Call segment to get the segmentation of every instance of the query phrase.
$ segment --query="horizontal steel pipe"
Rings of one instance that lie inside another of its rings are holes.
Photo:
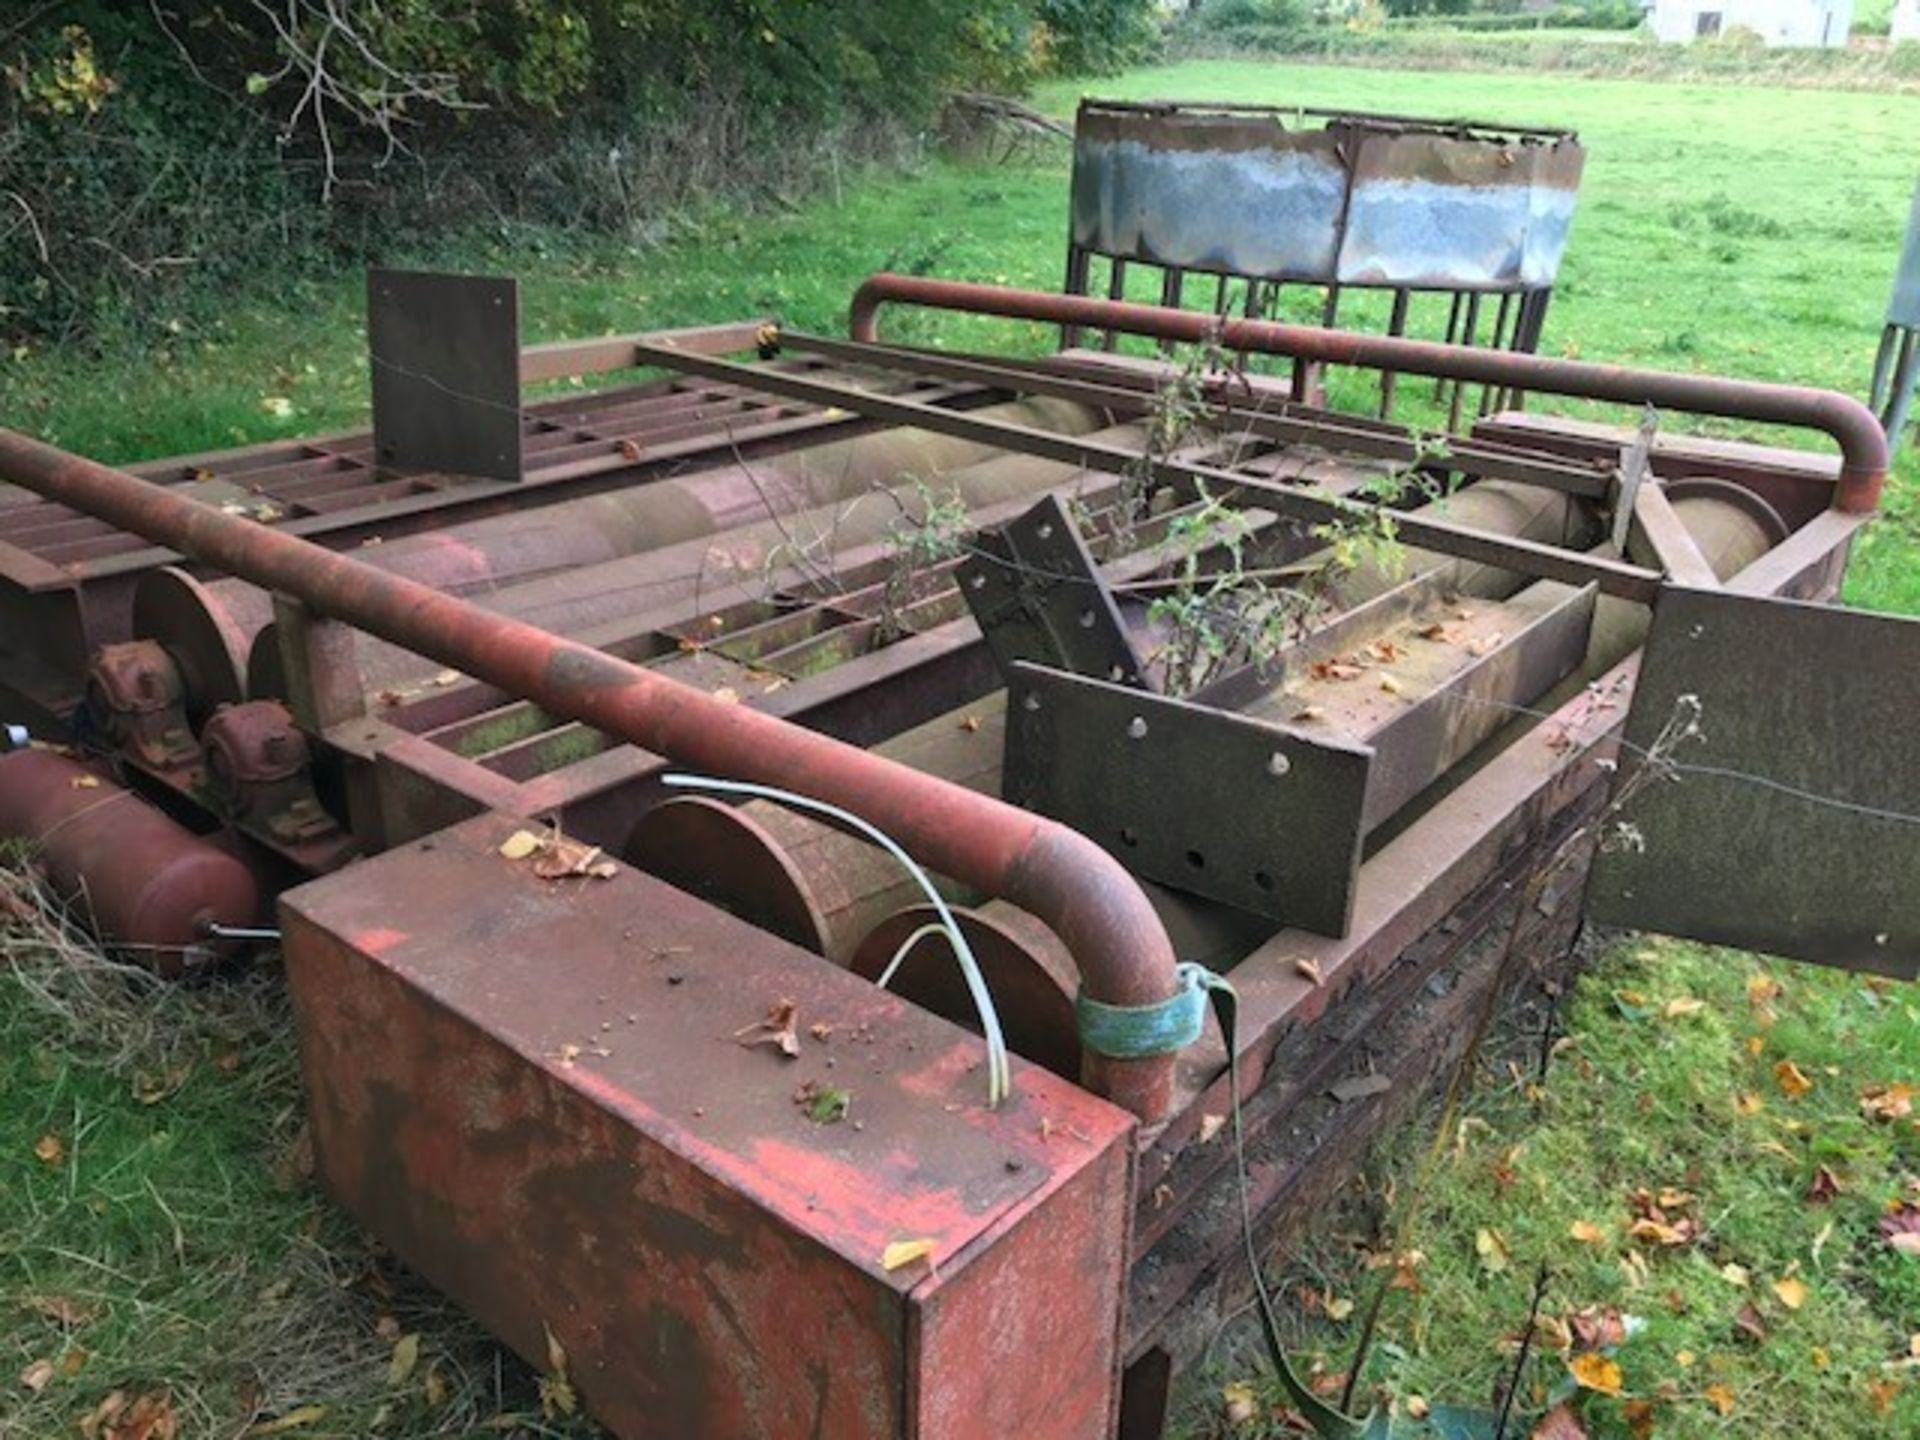
[[[932,868],[1030,911],[1054,928],[1076,959],[1088,995],[1111,1004],[1145,1006],[1176,993],[1175,957],[1164,927],[1140,888],[1121,866],[1089,839],[1062,825],[679,683],[578,643],[504,617],[259,524],[225,513],[12,431],[0,429],[0,476],[216,568],[301,599],[319,614],[343,621],[690,767],[784,787],[856,811]],[[1083,1058],[1082,1082],[1151,1123],[1164,1118],[1172,1093],[1173,1057],[1117,1061],[1089,1054]]]
[[[1872,411],[1851,396],[1814,388],[1578,362],[1548,356],[1370,335],[1269,321],[1226,318],[1135,303],[884,273],[870,277],[857,291],[849,314],[853,339],[877,344],[877,315],[885,304],[899,304],[1116,331],[1172,341],[1214,341],[1229,349],[1465,381],[1568,397],[1641,405],[1811,429],[1830,435],[1841,448],[1842,465],[1835,495],[1835,508],[1858,513],[1875,509],[1889,463],[1888,441]]]

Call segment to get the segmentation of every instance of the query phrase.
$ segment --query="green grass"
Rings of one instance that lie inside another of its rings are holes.
[[[1516,1413],[1531,1418],[1571,1385],[1560,1321],[1586,1305],[1614,1309],[1643,1323],[1616,1352],[1624,1393],[1584,1397],[1584,1420],[1594,1437],[1629,1437],[1628,1404],[1650,1402],[1658,1437],[1891,1437],[1920,1433],[1920,1387],[1914,1386],[1909,1337],[1920,1328],[1920,1261],[1893,1251],[1875,1228],[1889,1201],[1914,1198],[1920,1140],[1914,1119],[1869,1119],[1860,1103],[1866,1088],[1920,1077],[1920,1011],[1907,990],[1698,946],[1660,941],[1617,944],[1575,989],[1546,1085],[1533,1089],[1538,1036],[1514,1037],[1483,1073],[1411,1226],[1419,1290],[1391,1290],[1361,1396],[1480,1408],[1511,1375],[1539,1264],[1549,1268],[1539,1345],[1523,1377]],[[1293,1340],[1309,1366],[1344,1375],[1376,1271],[1368,1258],[1393,1249],[1366,1221],[1386,1181],[1409,1193],[1437,1118],[1430,1113],[1396,1140],[1368,1195],[1292,1255],[1283,1283]],[[1219,1424],[1222,1388],[1264,1369],[1240,1335],[1186,1394],[1187,1435],[1267,1433]],[[1668,1246],[1629,1239],[1632,1193],[1681,1189],[1700,1233],[1688,1244]],[[1784,1091],[1775,1066],[1793,1062],[1813,1085],[1796,1099]],[[1808,1198],[1821,1165],[1841,1186],[1825,1203]],[[1807,1288],[1796,1310],[1773,1287],[1795,1279]],[[1356,1302],[1355,1315],[1327,1319],[1325,1298]],[[1746,1303],[1757,1311],[1760,1338],[1735,1324]],[[1574,1239],[1575,1225],[1597,1227],[1598,1238]]]
[[[1911,1124],[1869,1124],[1856,1103],[1864,1085],[1920,1077],[1920,1031],[1905,995],[1786,966],[1777,1024],[1760,1027],[1746,997],[1750,959],[1665,944],[1617,949],[1580,986],[1567,1018],[1573,1038],[1537,1104],[1498,1082],[1483,1084],[1416,1225],[1422,1290],[1390,1299],[1374,1378],[1398,1395],[1480,1405],[1508,1361],[1502,1339],[1522,1326],[1535,1261],[1553,1266],[1548,1310],[1611,1304],[1647,1320],[1618,1356],[1631,1393],[1655,1399],[1660,1436],[1908,1435],[1920,1422],[1899,1358],[1920,1322],[1920,1266],[1875,1241],[1872,1218],[1918,1165]],[[0,1361],[0,1434],[63,1434],[108,1394],[170,1390],[185,1434],[236,1435],[250,1417],[328,1408],[295,1435],[458,1435],[501,1413],[539,1434],[533,1380],[386,1263],[297,1176],[298,1097],[283,1005],[272,973],[171,993],[102,974],[12,928],[0,977]],[[1492,117],[1578,127],[1591,150],[1571,252],[1548,325],[1548,349],[1589,358],[1862,389],[1910,191],[1920,98],[1865,93],[1646,84],[1513,74],[1401,73],[1199,61],[1100,84],[1101,94],[1248,99]],[[543,339],[775,313],[795,324],[838,331],[853,284],[880,267],[1052,287],[1061,268],[1065,167],[1058,157],[1000,167],[934,163],[777,217],[716,215],[669,247],[644,252],[560,239],[473,239],[447,254],[390,256],[520,273],[529,339]],[[365,423],[366,380],[357,277],[263,287],[216,321],[195,311],[98,356],[35,351],[0,360],[0,416],[103,459],[125,460]],[[1904,449],[1884,520],[1859,543],[1848,598],[1871,608],[1920,613],[1915,450]],[[1692,1191],[1707,1238],[1649,1259],[1637,1286],[1621,1268],[1627,1195],[1639,1185]],[[1296,1284],[1350,1298],[1364,1288],[1357,1241],[1334,1227],[1294,1258]],[[894,336],[1044,347],[1039,327],[957,325],[902,315],[886,322]],[[1339,1369],[1353,1330],[1293,1305],[1301,1345]],[[1186,1399],[1194,1436],[1218,1428],[1217,1384],[1255,1375],[1230,1358]],[[1747,1267],[1767,1340],[1737,1340],[1728,1262]],[[1801,1199],[1814,1164],[1841,1171],[1846,1188],[1825,1207]],[[1799,1102],[1780,1095],[1770,1067],[1792,1058],[1816,1083]],[[412,1373],[388,1384],[396,1334],[426,1337]],[[1513,1258],[1489,1274],[1473,1249],[1479,1229],[1498,1231]],[[1627,1435],[1620,1400],[1588,1407],[1596,1435]],[[1797,1267],[1810,1298],[1790,1313],[1769,1287]],[[57,1374],[33,1395],[11,1381],[41,1359]],[[1552,1387],[1561,1361],[1550,1349],[1535,1362],[1527,1386]],[[1696,1014],[1662,1019],[1658,1005],[1683,994],[1706,1002]],[[1629,1020],[1612,996],[1641,991],[1656,1014]],[[1600,1247],[1566,1238],[1575,1219],[1607,1230]],[[1735,1397],[1727,1418],[1698,1397],[1718,1383]],[[1076,91],[1056,85],[1041,103],[1067,114]],[[1757,1115],[1733,1109],[1742,1091],[1765,1097]],[[54,1164],[33,1156],[46,1135],[61,1142]],[[1898,1384],[1881,1414],[1868,1385]],[[1404,1195],[1407,1157],[1387,1158]]]

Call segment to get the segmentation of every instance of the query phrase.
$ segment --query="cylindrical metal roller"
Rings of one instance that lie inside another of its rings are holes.
[[[87,766],[51,751],[19,750],[0,757],[0,835],[29,844],[59,895],[103,938],[127,947],[134,958],[170,979],[216,957],[221,947],[211,936],[210,926],[247,927],[258,922],[261,895],[252,872],[239,858],[175,822],[140,797]]]
[[[880,486],[897,486],[917,476],[932,485],[996,452],[989,445],[895,427],[773,457],[738,461],[506,515],[496,515],[357,549],[355,559],[511,615],[498,601],[502,590],[538,578],[578,570],[846,499]],[[134,635],[180,646],[196,711],[242,699],[254,639],[274,616],[271,597],[245,580],[216,580],[194,585],[176,573],[144,578],[134,593]],[[1097,411],[1059,399],[1022,399],[982,409],[980,417],[1081,435],[1101,422]]]
[[[355,559],[565,634],[676,600],[754,574],[784,546],[817,541],[826,552],[880,539],[901,514],[884,491],[923,483],[938,491],[956,488],[970,508],[1044,488],[1072,470],[1056,463],[1003,455],[984,445],[911,429],[891,429],[773,458],[739,462],[359,548]],[[271,597],[242,579],[193,582],[175,570],[143,578],[136,592],[134,633],[178,649],[197,714],[243,697],[281,699],[276,658],[259,647],[271,620]],[[985,408],[982,417],[1068,434],[1086,434],[1102,417],[1084,405],[1034,398]],[[377,694],[439,669],[395,648],[368,644],[360,658],[367,689]],[[732,567],[709,553],[723,543],[726,555],[759,556]],[[249,674],[257,674],[264,688],[249,688]]]
[[[773,804],[755,801],[737,807],[702,797],[682,797],[655,806],[640,822],[624,855],[630,864],[844,966],[867,933],[886,915],[924,894],[898,861],[872,845]]]
[[[1013,906],[995,900],[980,907],[959,909],[954,914],[973,953],[1011,1049],[1015,1053],[1071,1080],[1078,1074],[1080,1047],[1074,1015],[1078,973],[1064,946],[1041,921]],[[949,945],[941,938],[927,936],[908,950],[888,989],[923,1008],[977,1032],[980,1027],[972,997]],[[877,979],[914,932],[939,920],[932,906],[921,904],[897,912],[876,925],[850,957],[850,968],[867,979]]]

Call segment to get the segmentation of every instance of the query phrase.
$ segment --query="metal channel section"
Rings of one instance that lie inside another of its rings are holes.
[[[1297,1218],[1457,1045],[1509,922],[1553,954],[1576,919],[1597,829],[1626,822],[1647,847],[1603,854],[1595,894],[1636,923],[1911,976],[1915,941],[1900,885],[1915,860],[1899,786],[1913,623],[1779,601],[1830,595],[1886,464],[1840,398],[1391,343],[1251,326],[1238,339],[1278,355],[1394,364],[1454,381],[1677,403],[1823,430],[1842,443],[1842,464],[1656,434],[1641,466],[1622,463],[1634,435],[1508,416],[1440,452],[1412,432],[1209,377],[1202,424],[1168,451],[1138,424],[1165,372],[1126,358],[925,355],[875,343],[771,333],[701,356],[643,339],[612,342],[607,362],[671,369],[676,386],[893,434],[901,426],[996,454],[949,476],[969,514],[951,531],[897,487],[872,522],[778,554],[719,597],[705,590],[709,549],[839,503],[796,492],[769,514],[530,580],[513,613],[495,612],[236,514],[0,432],[0,476],[202,568],[263,587],[271,691],[205,711],[139,653],[103,654],[92,671],[122,774],[196,804],[316,879],[281,898],[321,1178],[392,1249],[537,1364],[553,1336],[587,1405],[616,1435],[1157,1436],[1170,1375],[1198,1349],[1197,1307],[1238,1285],[1232,1166],[1206,1123],[1226,1111],[1226,1058],[1216,1029],[1176,1056],[1120,1062],[1084,1053],[1072,1021],[1075,994],[1139,1005],[1169,994],[1176,959],[1229,972],[1239,992],[1255,1210]],[[870,981],[927,918],[897,869],[857,835],[779,810],[663,797],[672,765],[765,781],[841,804],[888,830],[931,868],[1013,1016],[1014,1096],[989,1110],[969,1001],[934,946],[911,951],[894,995]],[[1406,563],[1342,571],[1277,651],[1232,657],[1195,689],[1169,664],[1162,598],[1230,563],[1296,586],[1327,579],[1327,525],[1391,525]],[[613,857],[605,870],[546,878],[502,842],[554,823]],[[1701,731],[1611,813],[1610,795],[1684,694],[1700,697]],[[1533,914],[1510,916],[1520,883],[1563,846],[1570,860]],[[1095,418],[1075,434],[988,412],[1043,400]],[[1726,826],[1811,840],[1730,855],[1699,838]],[[1376,504],[1374,482],[1412,469],[1445,494]],[[1387,1095],[1330,1104],[1332,1082],[1368,1071],[1393,1077]],[[438,667],[390,696],[380,682],[394,656]],[[1137,306],[1041,313],[1127,330]],[[980,313],[1035,313],[1032,297],[999,291]],[[1017,582],[986,596],[972,582],[997,566]],[[205,618],[231,662],[230,611]]]

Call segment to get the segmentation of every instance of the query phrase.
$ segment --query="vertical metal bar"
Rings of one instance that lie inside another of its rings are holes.
[[[1489,340],[1490,348],[1497,349],[1505,348],[1508,342],[1507,329],[1512,308],[1513,294],[1508,292],[1501,294],[1497,310],[1494,328]],[[1497,392],[1495,387],[1489,384],[1482,384],[1478,415],[1483,418],[1489,414]],[[1515,315],[1515,334],[1518,334],[1518,317]]]
[[[1176,310],[1182,308],[1184,288],[1184,272],[1179,266],[1168,266],[1163,272],[1160,303],[1162,307]],[[1174,341],[1163,340],[1159,347],[1163,355],[1172,355],[1174,348]]]
[[[1399,337],[1404,335],[1411,293],[1407,288],[1399,287],[1394,290],[1388,328],[1389,337]],[[1391,411],[1398,372],[1384,368],[1381,372],[1379,414],[1381,419],[1388,418]]]
[[[1887,416],[1887,432],[1889,441],[1896,443],[1913,401],[1916,387],[1920,385],[1920,331],[1909,328],[1904,330],[1900,356],[1894,380],[1894,389]]]
[[[1111,257],[1108,290],[1108,299],[1117,301],[1125,299],[1125,278],[1126,262],[1122,257]],[[1102,348],[1110,353],[1117,349],[1118,332],[1110,328],[1103,333]]]
[[[1537,351],[1544,328],[1544,319],[1553,293],[1551,287],[1542,287],[1528,293],[1526,326],[1523,338],[1516,341],[1514,350],[1530,354]],[[1515,410],[1524,410],[1526,402],[1526,390],[1517,386],[1509,386],[1506,397],[1506,405]]]
[[[1064,279],[1064,293],[1076,295],[1086,295],[1088,291],[1090,260],[1089,252],[1083,247],[1069,242],[1067,254],[1066,271]],[[1060,345],[1062,349],[1076,348],[1081,342],[1082,329],[1079,325],[1068,324],[1061,327]]]
[[[1455,343],[1464,296],[1462,292],[1454,291],[1451,295],[1451,301],[1443,342],[1449,345]],[[1444,398],[1447,381],[1444,377],[1436,377],[1433,389],[1433,397],[1436,402]]]
[[[1471,292],[1467,297],[1459,343],[1468,348],[1474,347],[1482,296],[1477,292]],[[1457,380],[1452,387],[1449,405],[1448,431],[1453,433],[1458,431],[1463,399],[1464,384]]]

